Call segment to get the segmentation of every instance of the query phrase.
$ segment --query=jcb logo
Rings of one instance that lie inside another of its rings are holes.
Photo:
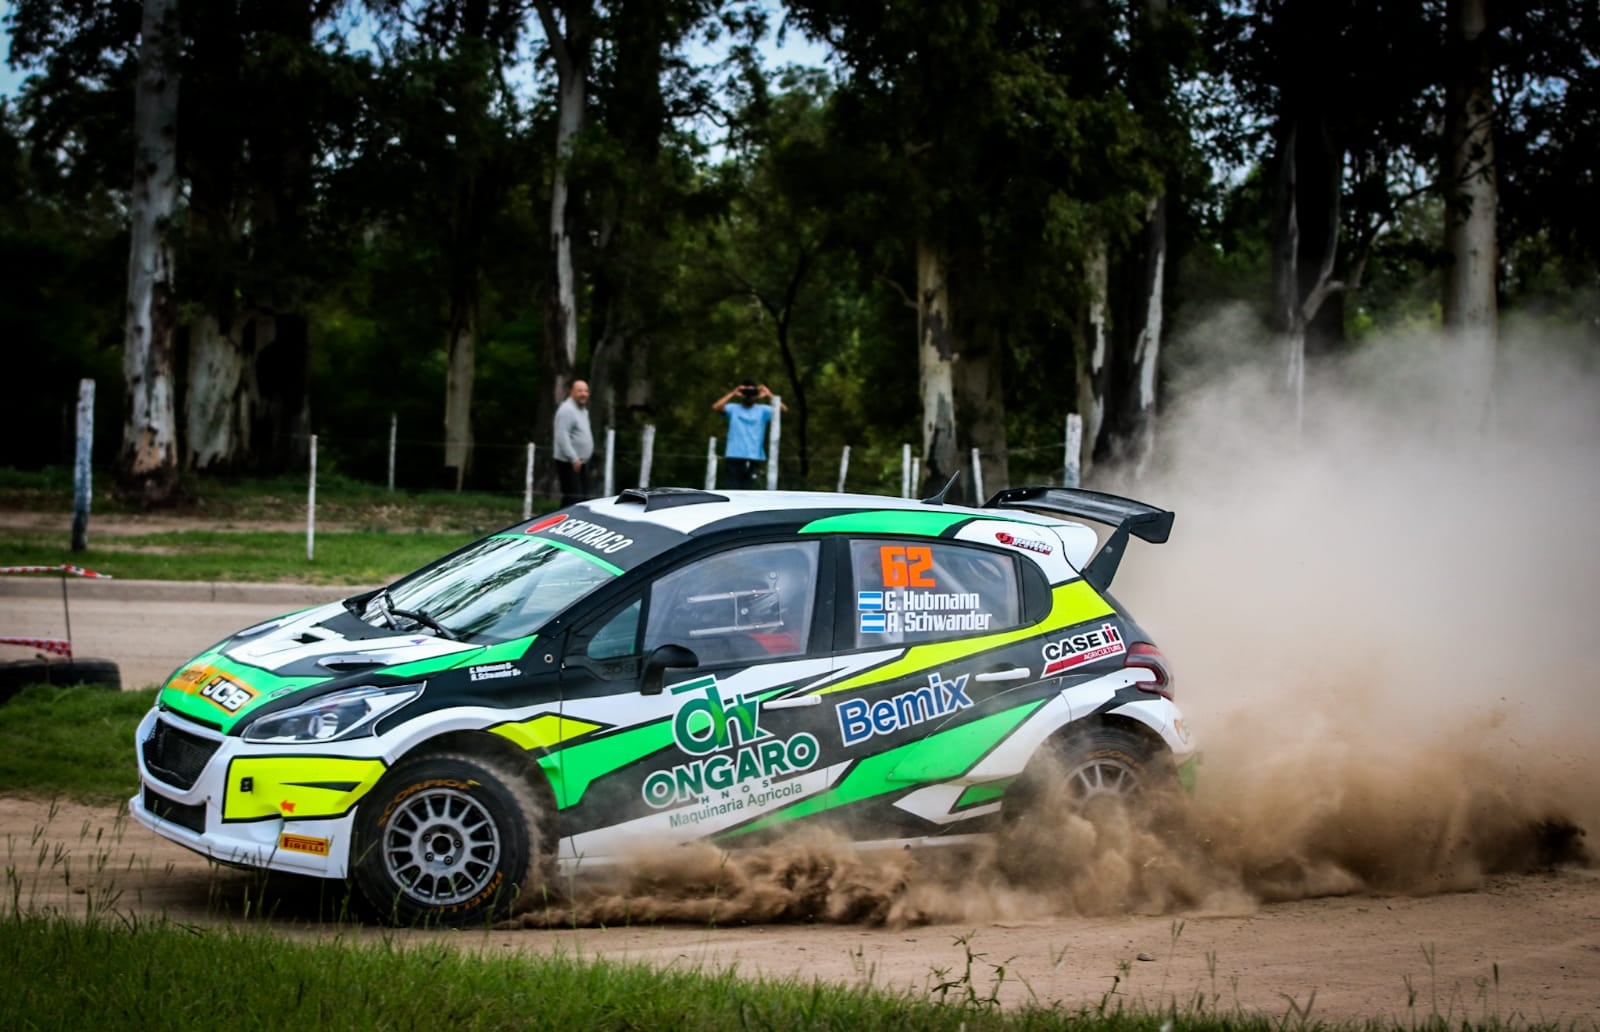
[[[200,695],[231,713],[236,712],[253,698],[253,692],[218,676],[201,688]]]

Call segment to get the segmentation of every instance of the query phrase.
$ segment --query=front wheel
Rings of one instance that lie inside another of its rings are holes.
[[[542,809],[527,781],[493,761],[454,753],[440,753],[403,761],[384,777],[357,814],[352,862],[356,884],[369,906],[394,924],[463,924],[508,916],[516,902],[543,887],[546,863],[541,846]]]

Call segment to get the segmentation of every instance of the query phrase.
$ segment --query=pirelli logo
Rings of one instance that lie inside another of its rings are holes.
[[[329,852],[329,843],[328,839],[284,833],[280,837],[278,845],[282,850],[309,854],[319,856],[327,856]]]

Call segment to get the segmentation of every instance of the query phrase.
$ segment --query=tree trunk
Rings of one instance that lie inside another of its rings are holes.
[[[570,210],[570,161],[585,119],[590,40],[588,36],[590,7],[588,0],[571,0],[563,5],[567,25],[563,32],[550,0],[540,0],[536,5],[555,59],[558,76],[556,159],[552,174],[550,213],[550,235],[553,278],[544,309],[544,363],[548,387],[544,397],[549,408],[542,415],[542,426],[552,425],[554,410],[567,395],[575,375],[577,361],[576,272],[572,241],[572,214]]]
[[[945,255],[925,237],[917,242],[917,297],[919,382],[923,416],[921,445],[923,484],[941,486],[958,467],[954,386],[955,340],[951,321]],[[914,485],[913,491],[922,491],[922,485]]]
[[[198,473],[228,468],[249,449],[249,411],[241,411],[240,402],[247,364],[242,344],[233,325],[223,326],[217,315],[207,312],[197,317],[188,329],[188,373],[184,405],[185,443],[185,467]]]
[[[453,490],[460,491],[470,468],[472,446],[471,407],[474,383],[477,322],[475,304],[467,302],[453,318],[448,349],[445,414],[445,439],[444,464],[447,477],[453,478]]]
[[[1138,328],[1132,351],[1130,386],[1123,423],[1126,454],[1133,464],[1135,475],[1141,475],[1154,452],[1159,360],[1162,341],[1165,269],[1167,254],[1167,202],[1164,196],[1152,200],[1144,231],[1140,235],[1142,270]]]
[[[123,366],[127,390],[126,419],[117,475],[123,492],[146,507],[172,502],[178,487],[173,341],[176,319],[173,257],[169,235],[178,192],[176,149],[179,58],[182,40],[176,0],[144,0],[135,113],[135,158],[130,199],[130,252]]]
[[[1078,411],[1083,423],[1080,451],[1080,476],[1086,481],[1090,473],[1105,416],[1108,367],[1108,259],[1103,240],[1096,240],[1089,245],[1084,268],[1088,295],[1087,320],[1079,337],[1076,358],[1078,389]]]
[[[965,497],[980,505],[986,498],[978,496],[971,468],[970,448],[978,448],[985,496],[1010,485],[1003,378],[1004,343],[1001,332],[993,326],[981,329],[968,338],[961,356],[961,374],[955,381],[957,407],[969,447],[956,456],[962,471],[962,489],[951,497]]]
[[[1494,118],[1492,40],[1487,19],[1487,0],[1451,0],[1449,11],[1450,78],[1447,88],[1446,133],[1446,249],[1451,259],[1444,277],[1443,312],[1445,328],[1461,343],[1467,364],[1469,402],[1475,419],[1490,405],[1497,331],[1496,272],[1497,187],[1493,143]]]

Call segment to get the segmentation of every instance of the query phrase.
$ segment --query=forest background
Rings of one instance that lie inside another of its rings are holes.
[[[1324,371],[1399,331],[1438,331],[1462,376],[1463,409],[1491,423],[1496,376],[1530,347],[1555,347],[1591,364],[1600,349],[1600,7],[1585,0],[108,0],[13,0],[4,16],[17,85],[0,109],[0,326],[10,387],[0,413],[0,465],[26,469],[71,463],[78,379],[98,381],[96,457],[129,501],[154,507],[181,500],[194,479],[303,470],[313,432],[323,468],[381,483],[394,419],[402,486],[521,490],[525,441],[548,445],[553,409],[575,376],[592,382],[594,425],[618,430],[619,487],[636,477],[640,429],[657,427],[654,483],[700,484],[708,438],[722,429],[709,404],[745,375],[765,382],[787,402],[781,486],[832,489],[841,447],[852,446],[852,488],[897,487],[902,441],[915,444],[926,485],[940,484],[978,450],[987,487],[1061,479],[1064,418],[1080,415],[1085,473],[1163,461],[1162,421],[1200,369],[1242,362],[1272,372],[1284,434],[1294,433]],[[818,65],[776,64],[791,39]]]

